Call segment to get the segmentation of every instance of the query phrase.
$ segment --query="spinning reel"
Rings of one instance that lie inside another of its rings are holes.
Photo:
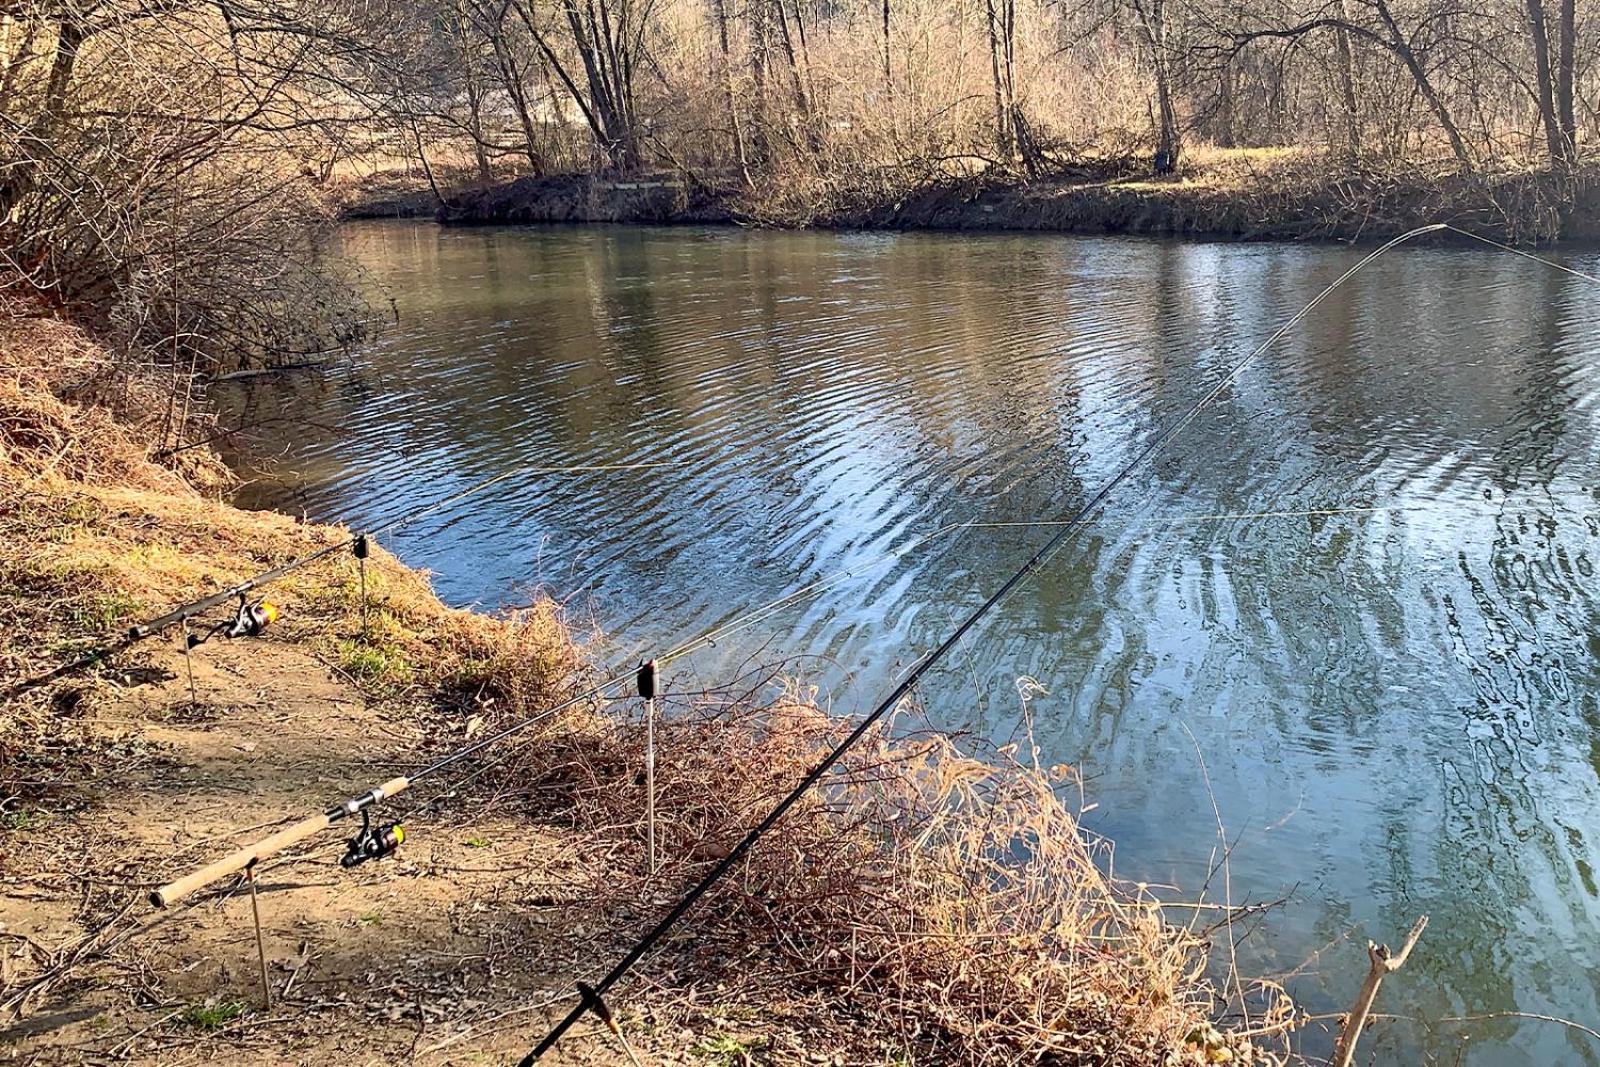
[[[250,603],[242,592],[239,597],[239,606],[233,618],[222,621],[203,634],[187,634],[186,647],[191,649],[219,636],[231,639],[245,637],[257,637],[280,616],[278,608],[262,598]]]
[[[352,868],[368,861],[382,858],[395,852],[405,839],[404,827],[398,823],[373,826],[368,810],[362,809],[363,828],[347,842],[347,851],[340,860],[341,867]]]

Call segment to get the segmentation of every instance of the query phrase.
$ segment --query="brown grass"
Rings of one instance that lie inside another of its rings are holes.
[[[974,760],[937,732],[884,728],[870,733],[824,784],[796,807],[644,967],[669,989],[773,988],[858,1013],[862,1048],[893,1050],[898,1062],[1164,1064],[1277,1061],[1244,1033],[1218,1031],[1210,1021],[1225,996],[1207,978],[1204,934],[1169,924],[1155,900],[1102,874],[1109,846],[1086,835],[1074,815],[1075,778],[1067,767],[1041,772],[1003,757]],[[181,453],[181,468],[151,459],[176,432],[160,415],[170,374],[126,369],[61,322],[13,317],[0,321],[0,473],[6,493],[0,519],[0,683],[27,676],[120,633],[131,622],[348,536],[346,531],[231,508],[212,495],[227,473],[201,449]],[[488,757],[516,760],[501,789],[533,800],[535,813],[565,824],[595,861],[580,909],[637,928],[719,859],[851,727],[792,691],[765,705],[711,698],[673,709],[660,728],[661,870],[643,870],[642,726],[625,705],[570,715],[545,736]],[[450,728],[526,716],[583,677],[583,653],[558,607],[547,599],[504,619],[450,609],[436,600],[425,579],[380,550],[368,561],[373,610],[362,634],[355,560],[340,552],[266,590],[285,615],[268,639],[300,642],[377,693],[413,699],[397,706],[454,718]],[[63,680],[9,703],[0,714],[0,815],[23,798],[35,803],[68,773],[100,758],[80,726],[107,686],[125,683],[138,651],[109,667]],[[1265,985],[1252,1005],[1256,1034],[1281,1032],[1294,1021],[1289,1003]]]
[[[780,980],[791,992],[820,991],[863,1012],[872,1024],[863,1037],[899,1048],[906,1062],[985,1064],[1047,1062],[1131,1065],[1279,1061],[1246,1036],[1220,1032],[1210,1023],[1220,991],[1205,978],[1207,946],[1200,933],[1167,924],[1158,902],[1102,873],[1110,846],[1085,834],[1072,811],[1077,779],[1065,766],[1042,773],[1006,758],[974,760],[934,730],[907,734],[903,727],[871,732],[821,787],[795,808],[680,928],[672,955],[687,953],[706,986]],[[645,870],[642,725],[635,719],[593,717],[528,754],[516,779],[592,847],[612,850],[606,877],[585,895],[596,910],[636,914],[639,900],[669,900],[721,858],[852,726],[817,709],[804,694],[790,694],[764,707],[713,700],[676,712],[658,726],[659,872]],[[1256,1033],[1282,1033],[1293,1024],[1293,1007],[1273,986],[1257,988]],[[676,968],[678,961],[645,962],[645,972]]]
[[[130,624],[350,536],[347,530],[231,508],[217,495],[232,479],[215,454],[204,448],[183,449],[157,462],[173,444],[206,436],[209,422],[193,400],[184,421],[181,394],[167,418],[174,382],[171,371],[110,354],[79,330],[53,318],[25,315],[0,313],[0,688],[28,678],[118,639]],[[356,561],[338,552],[261,591],[284,611],[276,635],[309,642],[322,656],[377,692],[498,715],[539,704],[570,683],[582,662],[579,650],[556,605],[544,600],[506,620],[448,608],[435,597],[426,579],[379,548],[370,560],[371,630],[362,637]],[[0,711],[0,806],[56,783],[86,745],[78,722],[97,687],[117,683],[144,659],[139,646],[114,661],[11,700]],[[179,640],[177,631],[150,640]]]

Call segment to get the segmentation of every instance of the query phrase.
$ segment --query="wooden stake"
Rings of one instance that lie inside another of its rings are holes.
[[[257,885],[255,875],[256,860],[251,860],[244,870],[249,887],[260,974],[263,1011],[271,1011],[272,999],[264,946],[264,941],[258,902]]]
[[[1341,1031],[1331,1063],[1331,1067],[1350,1067],[1359,1039],[1372,1008],[1383,979],[1401,967],[1418,941],[1428,922],[1428,916],[1424,914],[1418,919],[1409,933],[1399,953],[1392,955],[1387,945],[1379,945],[1369,941],[1368,946],[1370,968],[1353,1007]]]

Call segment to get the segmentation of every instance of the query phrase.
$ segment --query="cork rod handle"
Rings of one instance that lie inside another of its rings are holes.
[[[162,886],[152,892],[149,899],[156,907],[167,907],[180,902],[197,891],[229,875],[241,871],[254,862],[266,859],[328,828],[334,820],[328,813],[320,813],[301,820],[288,827],[219,859],[206,866]],[[398,776],[373,790],[371,796],[373,802],[395,795],[409,786],[409,779]]]

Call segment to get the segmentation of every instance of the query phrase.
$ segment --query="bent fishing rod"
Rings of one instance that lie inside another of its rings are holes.
[[[518,1067],[531,1067],[588,1011],[605,1012],[603,996],[644,957],[829,771],[928,674],[970,631],[1032,575],[1041,570],[1102,507],[1111,494],[1135,472],[1159,454],[1200,415],[1232,387],[1252,364],[1353,276],[1393,248],[1422,235],[1452,229],[1443,223],[1416,228],[1393,238],[1343,272],[1205,392],[1086,501],[1062,521],[1061,529],[1049,538],[986,599],[957,625],[933,650],[921,657],[866,717],[805,776],[802,780],[660,919],[608,973],[592,986],[579,982],[579,1001],[520,1062]]]
[[[120,639],[42,674],[16,684],[3,692],[4,699],[10,699],[58,679],[88,668],[131,647],[138,642],[202,615],[224,604],[247,597],[250,592],[272,583],[311,564],[346,550],[352,550],[360,558],[377,538],[437,513],[512,477],[539,474],[620,471],[682,466],[682,461],[659,462],[528,468],[509,470],[480,481],[438,501],[408,512],[381,524],[262,572],[235,585],[176,607],[162,615],[131,626]]]
[[[366,819],[370,808],[410,788],[414,784],[584,701],[596,699],[634,675],[630,672],[613,674],[585,691],[535,713],[410,775],[397,776],[359,795],[348,798],[153,891],[149,899],[159,907],[171,906],[202,888],[279,853],[358,813]],[[847,568],[804,586],[699,635],[655,657],[658,665],[686,656],[766,617],[809,593],[815,593],[905,553],[940,535],[982,524],[974,519],[941,527],[872,561]],[[1044,554],[1066,539],[1076,527],[1137,465],[1150,457],[1202,409],[1196,406],[1128,466],[1077,514],[1058,524],[1062,527],[1045,546]],[[1208,404],[1255,358],[1274,343],[1348,277],[1390,246],[1385,246],[1343,275],[1274,334],[1199,404]],[[935,661],[932,657],[917,664],[913,675],[862,726],[860,734],[887,711]],[[660,937],[658,933],[602,983],[602,994]],[[844,755],[841,748],[802,783],[802,793]],[[707,881],[660,928],[662,934],[711,884]],[[795,793],[767,819],[774,823],[799,797]],[[1027,571],[1026,566],[998,595],[1003,597]],[[956,634],[955,640],[976,622],[974,617]],[[737,851],[741,855],[754,840],[748,839]],[[766,831],[758,826],[756,836]]]
[[[1455,227],[1429,226],[1401,235],[1350,268],[1274,333],[1223,380],[1127,466],[1087,504],[1066,521],[1017,523],[958,522],[942,527],[876,559],[841,570],[720,625],[656,657],[660,665],[716,643],[718,639],[763,619],[806,594],[821,590],[894,558],[940,535],[963,529],[990,526],[1062,526],[1061,531],[940,648],[916,665],[915,673],[823,764],[738,847],[739,856],[842,756],[846,749],[905,694],[962,635],[1030,573],[1042,566],[1113,490],[1141,464],[1149,460],[1223,392],[1261,355],[1355,273],[1392,247],[1422,234]],[[400,776],[316,814],[151,893],[151,901],[159,906],[171,905],[208,885],[298,843],[358,812],[365,818],[369,808],[420,781],[586,700],[594,700],[635,675],[630,671],[613,675],[585,691],[527,717],[408,776]],[[732,863],[724,863],[703,882],[602,984],[601,992],[613,985]],[[1564,270],[1599,285],[1600,280],[1514,249],[1506,249]],[[570,1019],[557,1029],[564,1032],[572,1024]],[[591,1003],[587,1000],[578,1009],[577,1015]]]

